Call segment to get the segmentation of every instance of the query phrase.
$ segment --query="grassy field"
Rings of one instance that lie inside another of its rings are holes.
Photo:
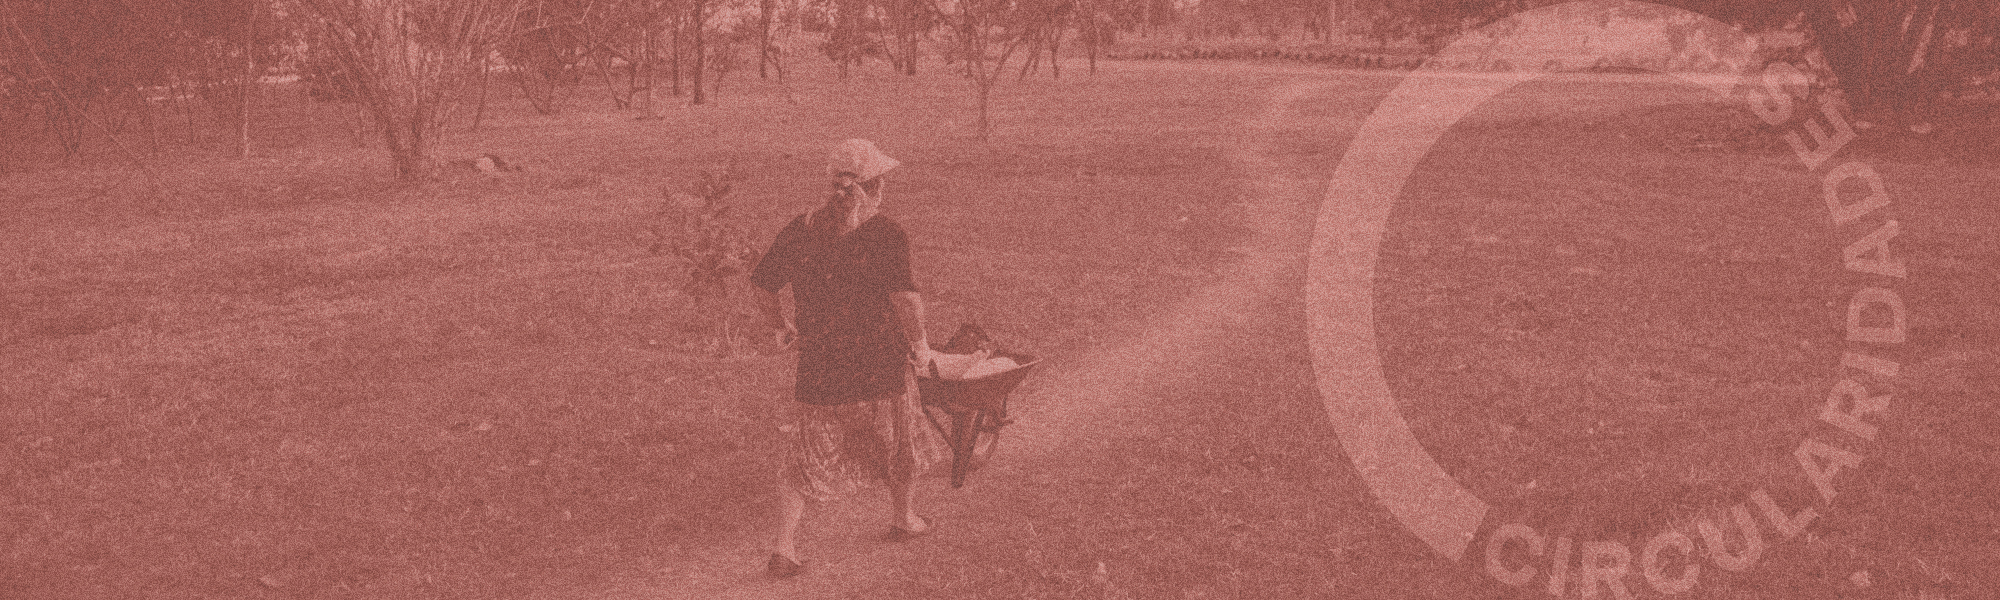
[[[1422,440],[1458,480],[1538,527],[1637,544],[1664,527],[1693,531],[1689,522],[1762,486],[1802,502],[1812,495],[1790,452],[1824,425],[1810,419],[1837,378],[1849,295],[1883,281],[1842,270],[1841,249],[1877,223],[1830,226],[1816,181],[1749,113],[1683,91],[1681,101],[1648,110],[1564,119],[1510,118],[1457,131],[1433,155],[1397,210],[1377,285],[1388,373]],[[2000,348],[1999,258],[1991,232],[2000,212],[1981,189],[1995,175],[1988,156],[1964,156],[1971,164],[1883,149],[1852,154],[1878,166],[1888,181],[1904,234],[1894,242],[1911,275],[1893,284],[1911,308],[1909,347],[1880,349],[1905,365],[1884,424],[1883,439],[1856,448],[1867,457],[1802,545],[1771,551],[1772,573],[1724,578],[1712,597],[1984,597],[1996,592],[1994,547],[2000,516],[1994,513],[1996,348]],[[1555,84],[1537,84],[1514,93],[1562,95]],[[1853,584],[1854,572],[1871,572],[1872,587]],[[1651,97],[1674,98],[1675,89],[1659,89]]]
[[[823,147],[846,136],[871,136],[906,162],[887,204],[918,235],[917,260],[938,330],[975,318],[1011,343],[1054,356],[1078,353],[1110,325],[1168,301],[1205,274],[1198,268],[1230,238],[1220,202],[1230,175],[1205,147],[1203,115],[1231,103],[1225,98],[1152,97],[1136,104],[1098,101],[1143,85],[1131,76],[1020,85],[1001,104],[995,144],[974,140],[965,83],[945,77],[906,81],[880,74],[852,82],[814,81],[724,91],[713,106],[671,108],[660,122],[607,111],[537,117],[514,103],[480,130],[453,136],[444,157],[496,152],[528,167],[520,174],[459,177],[415,188],[388,181],[383,158],[341,132],[262,126],[258,159],[237,162],[195,151],[156,160],[167,191],[149,196],[144,179],[114,166],[53,168],[7,178],[4,419],[7,544],[0,585],[31,597],[96,597],[145,591],[170,596],[320,595],[489,597],[639,568],[662,547],[736,533],[762,515],[739,507],[767,499],[771,413],[784,399],[786,357],[712,358],[674,261],[646,253],[645,220],[698,170],[733,166],[743,176],[733,195],[743,219],[764,240],[788,217],[818,204]],[[1104,199],[1145,198],[1143,211]]]
[[[1504,94],[1432,151],[1393,217],[1375,292],[1386,373],[1420,439],[1452,474],[1501,510],[1500,518],[1583,539],[1639,541],[1665,527],[1679,528],[1762,485],[1788,501],[1810,493],[1789,457],[1832,381],[1844,296],[1858,280],[1839,274],[1840,233],[1827,226],[1809,180],[1752,117],[1687,90],[1638,77],[1607,85],[1560,78]],[[1313,393],[1297,297],[1264,301],[1200,360],[1180,360],[1137,390],[1149,408],[1076,443],[1086,452],[1047,457],[999,476],[998,491],[966,499],[967,535],[937,542],[945,551],[894,555],[921,566],[835,597],[1126,597],[1541,598],[1541,588],[1509,589],[1482,577],[1478,565],[1439,565],[1374,503],[1340,454]],[[1755,570],[1737,575],[1710,566],[1689,598],[1980,598],[1993,594],[1996,539],[1992,401],[1996,370],[1994,252],[1987,231],[1996,211],[1978,192],[1996,175],[1990,168],[1874,151],[1862,153],[1890,175],[1909,237],[1912,283],[1901,289],[1918,314],[1896,414],[1885,419],[1886,433],[1807,537],[1771,545]],[[1242,136],[1281,174],[1321,178],[1372,95],[1368,77],[1339,75],[1331,92],[1298,101],[1284,127]]]
[[[818,200],[822,148],[843,137],[871,137],[904,162],[884,206],[911,230],[935,337],[968,320],[1050,364],[1018,394],[1025,418],[1048,412],[1087,365],[1240,268],[1261,181],[1324,179],[1356,124],[1396,80],[1382,73],[1107,63],[1094,78],[1073,63],[1059,82],[1036,78],[1001,87],[992,142],[975,139],[969,82],[933,74],[911,80],[872,72],[846,82],[803,71],[787,86],[734,78],[710,107],[669,106],[660,121],[588,106],[546,117],[505,99],[479,130],[454,133],[441,151],[447,159],[493,151],[527,167],[498,177],[466,173],[416,187],[389,181],[386,159],[339,128],[339,110],[274,101],[250,161],[195,148],[153,158],[162,191],[107,157],[5,175],[0,278],[0,597],[192,597],[437,598],[656,596],[673,592],[696,557],[765,535],[775,432],[767,416],[786,400],[788,356],[714,356],[675,261],[645,251],[649,215],[700,170],[734,167],[739,215],[760,240]],[[1590,515],[1575,530],[1638,533],[1771,477],[1831,382],[1847,280],[1811,182],[1745,114],[1643,79],[1608,86],[1537,85],[1511,93],[1438,146],[1394,215],[1377,294],[1388,375],[1419,435],[1450,470],[1489,501]],[[808,539],[857,569],[751,595],[890,598],[973,597],[1530,597],[1431,556],[1375,506],[1346,463],[1313,393],[1296,289],[1304,262],[1279,277],[1288,293],[1261,300],[1207,351],[1225,357],[1122,392],[1134,407],[1086,431],[1101,434],[1006,455],[974,492],[933,495],[951,527],[914,548],[857,555],[849,540]],[[1692,597],[1988,597],[2000,589],[1995,393],[2000,393],[2000,252],[1991,162],[1879,155],[1903,221],[1914,339],[1885,433],[1810,541],[1781,545],[1754,574],[1708,576]],[[1275,131],[1249,127],[1278,87],[1304,78],[1332,86],[1291,106]],[[752,551],[709,559],[753,574],[762,556]]]

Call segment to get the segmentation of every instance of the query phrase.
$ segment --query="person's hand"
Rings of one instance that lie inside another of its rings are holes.
[[[930,348],[927,343],[911,344],[909,359],[911,366],[918,368],[921,371],[928,371],[932,362],[939,353]]]
[[[789,320],[785,320],[779,327],[775,328],[774,335],[774,340],[777,345],[780,352],[790,350],[799,338],[799,333],[794,323]]]

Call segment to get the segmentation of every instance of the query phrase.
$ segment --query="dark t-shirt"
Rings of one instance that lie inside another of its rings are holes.
[[[838,235],[831,225],[834,218],[823,214],[796,218],[781,230],[750,276],[752,283],[775,294],[789,284],[793,287],[800,350],[794,398],[808,404],[829,405],[874,399],[904,393],[907,345],[893,310],[892,293],[916,290],[911,274],[909,245],[904,229],[885,216],[878,214],[845,235]]]

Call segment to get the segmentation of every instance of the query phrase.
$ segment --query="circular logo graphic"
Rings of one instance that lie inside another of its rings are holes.
[[[1880,176],[1866,162],[1835,159],[1856,136],[1840,106],[1829,98],[1801,101],[1808,80],[1798,68],[1782,63],[1754,65],[1755,39],[1723,23],[1682,9],[1641,2],[1593,1],[1565,3],[1520,13],[1457,40],[1400,83],[1364,121],[1331,177],[1314,226],[1306,288],[1314,376],[1335,433],[1361,478],[1400,524],[1444,559],[1457,562],[1479,549],[1482,571],[1505,585],[1522,588],[1540,580],[1557,596],[1577,588],[1587,598],[1608,587],[1613,597],[1626,598],[1641,585],[1669,594],[1696,587],[1705,564],[1727,571],[1750,570],[1768,545],[1801,534],[1836,495],[1839,474],[1865,459],[1855,448],[1876,435],[1875,421],[1890,403],[1883,383],[1897,374],[1898,364],[1882,357],[1884,345],[1904,343],[1907,310],[1890,284],[1906,276],[1903,264],[1888,251],[1899,225],[1886,215],[1890,200]],[[1817,176],[1830,223],[1842,237],[1844,270],[1880,283],[1855,290],[1849,300],[1840,377],[1818,409],[1802,416],[1821,423],[1783,460],[1805,486],[1817,491],[1820,506],[1781,506],[1766,489],[1758,489],[1694,522],[1691,531],[1670,528],[1638,541],[1579,539],[1539,532],[1526,523],[1487,523],[1494,508],[1445,472],[1404,420],[1390,391],[1378,342],[1373,283],[1390,210],[1417,166],[1446,132],[1490,99],[1542,74],[1507,69],[1508,64],[1637,64],[1738,101],[1773,130],[1807,171]],[[1629,45],[1574,42],[1620,24],[1651,34],[1613,35]]]

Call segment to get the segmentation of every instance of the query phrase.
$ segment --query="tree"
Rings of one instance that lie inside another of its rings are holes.
[[[1039,65],[1039,56],[1045,49],[1049,54],[1052,76],[1059,78],[1060,74],[1059,50],[1062,37],[1069,24],[1069,18],[1076,8],[1075,0],[1023,0],[1017,8],[1021,14],[1029,51],[1024,61],[1018,78],[1023,79]]]
[[[659,29],[667,23],[665,5],[659,0],[641,0],[642,6],[639,26],[640,30],[640,38],[637,61],[633,63],[632,87],[644,91],[641,102],[642,118],[657,118],[653,102],[654,90],[656,81]]]
[[[432,172],[431,148],[483,56],[497,46],[522,9],[522,1],[502,2],[475,0],[294,0],[316,26],[315,42],[327,46],[350,76],[359,100],[373,116],[398,177],[405,180],[426,179]]]
[[[1959,0],[1902,0],[1859,2],[1848,0],[1832,0],[1809,4],[1804,20],[1844,94],[1858,115],[1922,128],[1937,116],[1943,103],[1975,88],[1995,89],[1995,75],[2000,75],[2000,46],[1994,39],[2000,32],[2000,4]]]
[[[642,89],[640,78],[646,50],[646,34],[655,15],[650,6],[650,0],[587,0],[581,4],[581,11],[574,19],[578,34],[577,44],[582,58],[595,66],[616,109],[632,108],[634,98]],[[626,75],[622,89],[616,71],[623,71]]]
[[[1017,0],[957,0],[953,17],[957,52],[964,63],[964,74],[974,82],[977,93],[979,137],[983,140],[990,136],[989,108],[991,93],[1013,52],[1026,42],[1039,23],[1034,7]]]
[[[1671,4],[1755,31],[1797,26],[1806,33],[1810,44],[1824,59],[1823,68],[1857,115],[1864,119],[1923,128],[1960,97],[2000,88],[2000,4],[1979,0],[1666,0]]]
[[[1089,72],[1093,75],[1097,72],[1097,60],[1101,48],[1111,44],[1110,28],[1106,27],[1107,15],[1103,14],[1100,7],[1100,0],[1080,0],[1082,3],[1080,11],[1082,22],[1079,28],[1080,41],[1085,44]]]
[[[500,48],[517,84],[536,111],[542,114],[555,114],[566,103],[566,94],[581,82],[576,67],[587,58],[585,23],[591,0],[537,0],[526,6],[511,20],[512,26]]]
[[[1467,2],[1456,0],[1373,0],[1373,6],[1358,9],[1363,13],[1357,16],[1380,45],[1392,41],[1413,41],[1430,53],[1439,50],[1455,36],[1467,31],[1488,25],[1509,15],[1544,5],[1555,4],[1559,0],[1489,0],[1477,2]]]
[[[1824,59],[1824,73],[1858,115],[1865,119],[1923,127],[1945,112],[1948,105],[1974,93],[2000,90],[2000,4],[1987,0],[1657,0],[1663,4],[1685,9],[1755,32],[1796,26],[1806,33],[1810,44]],[[1434,50],[1455,34],[1493,22],[1509,14],[1553,3],[1558,0],[1489,0],[1477,3],[1452,0],[1361,0],[1373,6],[1355,8],[1379,40],[1412,39]]]
[[[147,85],[170,80],[172,68],[161,61],[137,59],[165,54],[175,45],[167,32],[148,26],[147,18],[135,8],[109,2],[91,2],[61,10],[46,3],[17,1],[0,3],[5,22],[0,24],[0,50],[4,50],[7,85],[4,90],[7,102],[23,112],[40,112],[41,120],[52,132],[65,157],[74,156],[82,146],[84,132],[92,125],[92,113]]]
[[[254,37],[257,30],[257,25],[262,19],[262,7],[254,4],[248,7],[247,20],[250,24],[245,27],[241,48],[243,69],[238,87],[238,93],[236,102],[239,139],[238,158],[250,158],[250,92],[260,78],[260,73],[257,66]]]
[[[868,9],[867,0],[828,0],[826,8],[832,21],[824,48],[825,55],[836,64],[838,77],[844,80],[850,76],[850,68],[858,65],[863,57],[870,53],[871,38],[866,30],[865,15]]]
[[[890,42],[884,44],[884,49],[890,56],[893,65],[898,72],[908,76],[917,75],[917,64],[920,53],[920,41],[938,25],[938,9],[926,0],[885,0],[885,16],[888,21]]]
[[[259,18],[271,12],[268,0],[165,0],[154,2],[131,2],[116,0],[72,0],[61,3],[25,0],[0,0],[0,83],[0,100],[16,113],[37,113],[67,157],[80,151],[86,129],[95,129],[126,152],[117,134],[132,113],[142,112],[150,122],[152,111],[145,89],[192,87],[209,105],[217,119],[232,126],[240,144],[247,143],[247,93],[263,70],[274,63],[285,36]]]

